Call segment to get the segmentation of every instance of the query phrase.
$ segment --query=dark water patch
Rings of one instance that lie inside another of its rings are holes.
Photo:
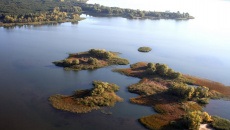
[[[206,111],[211,115],[216,115],[226,119],[230,120],[230,101],[220,100],[211,100],[210,99],[209,104],[206,105],[204,109],[204,111]]]

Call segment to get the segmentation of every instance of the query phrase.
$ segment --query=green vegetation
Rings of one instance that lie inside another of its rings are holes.
[[[201,123],[202,121],[203,123],[203,120],[207,122],[207,121],[211,121],[211,116],[207,113],[205,112],[203,113],[199,111],[191,111],[193,112],[188,112],[186,116],[183,117],[184,122],[187,126],[188,129],[197,130],[198,130]]]
[[[28,25],[53,24],[67,22],[74,22],[74,23],[82,19],[81,17],[80,19],[81,8],[77,6],[73,6],[70,8],[73,8],[72,11],[67,11],[69,10],[64,9],[60,2],[55,1],[51,2],[45,1],[41,1],[29,0],[31,1],[25,0],[16,0],[18,1],[8,0],[7,2],[3,0],[4,1],[0,1],[0,26],[8,26],[23,25],[27,24]],[[74,9],[77,10],[78,8],[78,11],[74,11]]]
[[[130,102],[142,105],[153,106],[154,110],[159,114],[156,114],[139,118],[140,123],[150,129],[176,129],[174,130],[183,129],[190,129],[195,130],[199,128],[201,123],[207,123],[209,124],[213,121],[211,117],[208,113],[202,111],[202,106],[208,103],[209,98],[220,98],[225,97],[221,90],[228,90],[228,88],[224,86],[214,82],[204,80],[181,74],[171,69],[165,64],[153,63],[149,63],[140,62],[130,65],[130,68],[122,69],[116,69],[113,71],[129,76],[141,78],[140,82],[129,86],[128,89],[131,92],[139,94],[140,96],[135,98],[131,98]],[[207,87],[202,85],[208,85]],[[220,86],[222,88],[217,88]],[[212,86],[217,85],[218,86]]]
[[[169,93],[174,95],[178,97],[182,100],[192,100],[196,101],[201,104],[208,104],[209,93],[209,89],[207,87],[203,86],[194,87],[190,87],[186,84],[182,83],[173,83],[169,86],[171,86],[168,90]]]
[[[142,52],[148,52],[152,50],[150,47],[141,47],[137,49],[139,50],[137,51]]]
[[[129,64],[129,61],[125,59],[121,58],[117,56],[117,53],[115,53],[104,50],[90,49],[92,50],[90,50],[86,52],[82,52],[74,54],[70,54],[68,58],[64,59],[64,60],[52,62],[57,66],[60,66],[65,68],[67,70],[90,70],[99,68],[111,65],[125,65]]]
[[[155,63],[151,63],[137,62],[139,63],[132,64],[129,69],[116,69],[113,71],[117,72],[130,76],[142,78],[148,77],[157,77],[169,79],[180,79],[182,76],[182,74],[178,72],[176,72],[168,67],[167,65],[158,63],[154,64]],[[136,72],[134,73],[129,73],[131,72]]]
[[[81,7],[84,12],[85,13],[94,16],[118,16],[133,19],[192,19],[195,17],[190,16],[189,13],[180,13],[179,11],[177,12],[163,12],[149,11],[145,11],[129,9],[124,9],[116,7],[107,7],[102,5],[96,4],[80,4]]]
[[[217,130],[230,130],[230,121],[226,119],[216,116],[214,116],[212,117],[213,121],[212,124],[211,122],[212,127],[216,129]]]
[[[0,0],[0,26],[10,26],[30,24],[36,25],[37,24],[43,24],[60,23],[69,21],[74,22],[81,20],[79,16],[81,13],[88,14],[94,16],[103,16],[107,17],[114,16],[118,16],[133,19],[189,19],[194,18],[187,13],[173,12],[162,12],[144,11],[129,9],[124,9],[116,7],[108,7],[97,4],[87,4],[86,1],[88,0]]]
[[[94,88],[90,90],[78,90],[73,93],[73,95],[69,96],[61,95],[59,94],[50,96],[49,100],[54,108],[66,111],[77,113],[86,113],[91,111],[94,110],[101,109],[99,108],[104,107],[108,106],[111,107],[115,105],[116,102],[120,102],[124,100],[115,94],[115,92],[119,90],[119,88],[116,84],[112,84],[105,82],[98,81],[94,81],[93,84]]]
[[[230,87],[228,86],[226,86],[220,83],[212,81],[209,80],[196,77],[187,75],[183,75],[183,76],[185,80],[185,82],[190,81],[187,83],[194,85],[201,86],[205,86],[209,88],[210,92],[209,94],[211,98],[216,99],[222,98],[226,98],[229,99],[230,97]]]

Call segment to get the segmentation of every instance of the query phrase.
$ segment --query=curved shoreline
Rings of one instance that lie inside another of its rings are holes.
[[[202,112],[202,104],[207,104],[209,98],[216,99],[225,98],[229,98],[229,95],[230,89],[223,85],[219,83],[190,76],[182,75],[174,79],[170,79],[167,75],[167,71],[165,69],[166,75],[159,73],[157,69],[154,68],[153,70],[149,71],[149,68],[158,64],[139,62],[138,63],[130,65],[130,68],[122,69],[117,69],[113,70],[127,76],[136,77],[141,78],[140,82],[129,86],[128,89],[131,92],[139,94],[139,97],[131,98],[130,101],[132,103],[150,106],[154,108],[154,109],[158,114],[142,117],[139,120],[140,123],[149,129],[183,129],[187,127],[195,129],[199,127],[199,125],[183,124],[184,121],[188,120],[194,120],[192,115],[197,114],[202,120],[196,123],[206,123],[210,124],[215,121],[206,112]],[[185,84],[193,84],[198,86],[194,88]],[[168,67],[168,71],[174,71],[169,69]],[[184,96],[187,92],[188,96]],[[178,89],[181,92],[177,93]],[[209,85],[205,87],[202,85]],[[200,94],[197,95],[198,90]],[[181,118],[186,117],[188,118]]]

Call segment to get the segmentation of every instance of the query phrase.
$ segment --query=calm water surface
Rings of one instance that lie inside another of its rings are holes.
[[[83,130],[100,129],[144,129],[137,121],[138,117],[154,114],[152,108],[128,103],[128,98],[137,96],[127,92],[127,86],[139,81],[139,79],[128,77],[115,73],[110,70],[120,66],[113,66],[92,71],[81,71],[77,72],[69,71],[65,71],[61,68],[55,66],[50,62],[66,58],[68,53],[84,51],[94,48],[101,48],[113,51],[122,52],[121,57],[130,59],[131,63],[142,61],[166,63],[172,68],[183,73],[189,74],[221,82],[230,86],[229,76],[230,72],[230,36],[229,17],[226,12],[229,12],[230,2],[213,0],[209,2],[205,0],[198,1],[187,0],[186,3],[178,0],[174,3],[164,0],[165,5],[159,1],[153,0],[153,4],[141,4],[136,1],[132,4],[129,4],[133,8],[137,8],[151,10],[169,10],[174,11],[178,6],[179,11],[187,11],[197,19],[186,21],[164,20],[129,20],[122,18],[99,18],[89,17],[78,24],[65,23],[60,25],[31,27],[31,26],[18,27],[11,29],[0,28],[0,60],[1,58],[0,68],[0,130],[11,130],[15,129],[22,130],[36,129],[53,130],[66,130],[79,129]],[[55,110],[49,105],[48,98],[50,95],[59,93],[64,94],[71,94],[73,90],[79,89],[92,88],[91,84],[93,80],[100,80],[118,84],[121,88],[117,94],[125,99],[124,103],[119,103],[113,108],[105,110],[110,111],[114,114],[108,116],[97,111],[87,114],[74,114]],[[204,109],[213,114],[218,115],[230,119],[228,111],[223,110],[230,110],[229,102],[221,103],[218,101],[211,101],[209,105]],[[115,0],[100,0],[101,4],[114,4],[114,6],[126,7],[129,0],[122,1],[118,0],[114,3]],[[149,53],[139,53],[136,49],[140,46],[150,46],[154,50]],[[224,109],[213,108],[217,104]],[[196,4],[200,6],[188,6],[188,4]],[[211,8],[216,5],[215,9]]]

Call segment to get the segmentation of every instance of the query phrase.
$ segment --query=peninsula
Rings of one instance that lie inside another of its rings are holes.
[[[157,64],[151,63],[140,62],[130,65],[130,68],[122,69],[114,69],[113,71],[129,76],[141,78],[140,82],[129,86],[128,89],[130,92],[139,94],[140,96],[130,99],[131,103],[150,106],[154,108],[154,110],[159,114],[156,114],[140,118],[139,122],[148,128],[153,130],[158,129],[176,129],[174,130],[183,129],[191,129],[195,130],[199,128],[200,124],[203,123],[208,124],[217,129],[220,128],[226,130],[230,129],[230,121],[223,119],[219,117],[211,116],[206,112],[202,112],[202,106],[208,103],[209,99],[216,99],[225,98],[229,99],[230,95],[230,88],[218,83],[211,81],[182,74],[171,69],[167,65],[163,64],[155,63]]]

